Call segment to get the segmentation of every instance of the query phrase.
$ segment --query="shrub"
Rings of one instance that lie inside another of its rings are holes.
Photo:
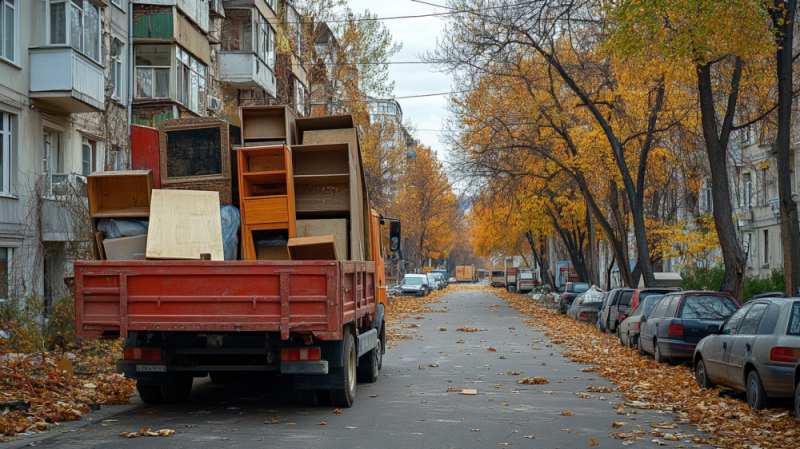
[[[722,283],[725,269],[719,266],[709,268],[703,267],[685,270],[682,274],[683,279],[682,286],[683,290],[699,290],[718,291]],[[761,279],[750,277],[745,278],[743,301],[746,302],[758,294],[785,290],[785,275],[782,269],[780,270],[773,270],[771,274]]]

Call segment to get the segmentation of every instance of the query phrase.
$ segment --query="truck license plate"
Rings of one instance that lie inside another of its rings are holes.
[[[136,367],[136,371],[139,372],[166,372],[166,365],[137,365]]]

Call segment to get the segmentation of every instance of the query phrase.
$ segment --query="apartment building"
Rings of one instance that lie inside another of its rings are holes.
[[[783,268],[783,258],[778,191],[776,151],[773,147],[759,144],[753,130],[746,130],[732,146],[732,156],[734,171],[732,178],[732,192],[736,192],[733,203],[741,236],[743,249],[746,255],[746,275],[754,277],[764,277],[771,274],[773,270]],[[794,151],[790,156],[790,167],[792,190],[793,194],[797,193],[796,166]],[[800,200],[795,194],[795,201]]]
[[[0,0],[0,149],[0,298],[33,294],[52,299],[65,291],[64,276],[71,276],[67,260],[85,256],[88,235],[79,217],[85,213],[86,175],[116,163],[114,159],[127,146],[128,86],[127,67],[128,33],[130,18],[128,0],[44,0],[38,1]]]

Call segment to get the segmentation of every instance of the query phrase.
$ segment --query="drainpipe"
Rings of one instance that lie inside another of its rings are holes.
[[[129,4],[129,20],[128,39],[129,67],[127,67],[129,74],[129,88],[127,97],[127,132],[130,140],[130,127],[132,119],[132,103],[134,83],[133,81],[135,74],[134,68],[133,51],[132,40],[131,36],[133,25],[133,0],[128,0]]]

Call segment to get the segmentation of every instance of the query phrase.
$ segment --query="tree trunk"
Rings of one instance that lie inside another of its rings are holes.
[[[593,215],[590,208],[587,203],[586,207],[586,211],[588,235],[588,243],[589,261],[588,263],[589,275],[591,279],[591,284],[599,285],[598,272],[598,267],[596,255],[595,240],[595,233]]]
[[[739,301],[743,299],[745,261],[733,219],[733,212],[727,168],[727,145],[734,113],[742,67],[741,60],[737,60],[737,67],[732,78],[732,88],[728,98],[728,103],[721,135],[718,130],[714,104],[711,64],[701,64],[696,67],[698,79],[698,92],[703,133],[708,156],[711,178],[714,220],[722,252],[725,271],[720,291],[730,293]]]
[[[539,268],[540,279],[541,279],[543,284],[548,284],[553,285],[550,278],[546,265],[543,254],[538,251],[530,231],[525,232],[525,236],[529,243],[532,253],[537,264]]]
[[[776,144],[777,157],[778,186],[780,205],[781,227],[781,235],[785,276],[785,291],[790,297],[797,296],[800,292],[800,236],[797,205],[792,196],[790,156],[791,149],[793,66],[793,42],[794,20],[798,0],[775,0],[771,13],[777,36],[776,73],[778,88],[778,128]]]

